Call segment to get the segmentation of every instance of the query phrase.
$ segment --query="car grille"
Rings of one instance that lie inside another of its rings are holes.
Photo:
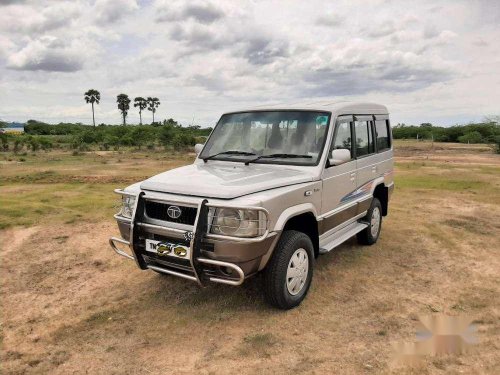
[[[179,206],[175,206],[181,209],[181,215],[177,218],[173,218],[168,215],[168,210],[172,205],[150,201],[145,201],[145,212],[148,217],[153,219],[170,222],[188,225],[194,225],[197,213],[197,208],[193,207]]]

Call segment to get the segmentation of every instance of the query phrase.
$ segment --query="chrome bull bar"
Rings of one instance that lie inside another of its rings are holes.
[[[208,277],[208,281],[229,285],[238,286],[242,284],[244,280],[244,273],[240,267],[234,264],[226,262],[218,261],[206,258],[197,258],[198,262],[207,264],[216,265],[221,267],[225,267],[229,268],[233,270],[237,273],[239,278],[236,280],[224,279],[212,276]],[[196,277],[171,270],[151,265],[146,266],[150,269],[163,273],[183,278],[193,281],[197,282],[198,280]]]
[[[136,214],[137,214],[139,203],[142,199],[146,198],[144,192],[137,194],[132,194],[116,188],[115,193],[123,195],[135,196],[136,199],[132,216],[130,220],[130,241],[115,237],[110,238],[109,242],[112,248],[117,254],[129,259],[135,260],[141,269],[148,269],[198,282],[199,285],[203,286],[205,281],[237,286],[243,284],[245,277],[243,270],[237,264],[200,257],[200,240],[207,235],[206,220],[209,215],[203,215],[203,211],[207,211],[207,207],[211,206],[206,199],[199,204],[193,232],[146,223],[137,220]],[[190,259],[192,270],[195,275],[190,275],[154,265],[145,264],[136,253],[133,244],[135,226],[145,229],[149,232],[158,234],[169,235],[175,234],[185,236],[189,234],[193,235],[190,246]],[[238,277],[237,279],[228,279],[210,275],[206,275],[200,264],[210,265],[220,267],[225,267],[235,272]],[[118,248],[117,243],[128,246],[133,254],[131,255]],[[200,213],[204,219],[200,220]],[[163,200],[156,198],[155,196],[155,200]]]
[[[116,246],[115,242],[128,246],[130,246],[130,242],[125,240],[121,238],[113,237],[112,236],[109,240],[110,245],[112,248],[117,254],[122,256],[128,259],[134,260],[134,258],[132,255],[128,254]]]
[[[197,262],[205,264],[228,268],[232,270],[238,275],[238,279],[232,280],[211,276],[207,277],[209,281],[228,285],[238,286],[242,284],[245,278],[243,270],[238,266],[232,263],[226,262],[205,258],[197,258]],[[130,246],[130,242],[120,238],[110,237],[109,242],[113,250],[119,255],[131,260],[135,260],[133,256],[118,248],[117,243],[128,246]],[[163,273],[197,282],[198,280],[196,276],[189,275],[152,265],[147,265],[147,268]]]
[[[242,284],[244,280],[245,276],[243,270],[238,266],[232,263],[214,260],[206,258],[197,258],[197,261],[201,263],[219,266],[220,267],[224,267],[229,268],[235,271],[238,275],[238,280],[232,280],[219,278],[217,277],[209,276],[208,280],[213,282],[225,284],[229,285],[238,286]]]

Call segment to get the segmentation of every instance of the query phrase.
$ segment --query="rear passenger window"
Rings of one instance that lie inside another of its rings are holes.
[[[367,155],[374,153],[374,139],[372,131],[371,121],[355,121],[356,146],[356,153],[357,157]]]
[[[390,142],[388,126],[388,121],[386,120],[377,120],[375,121],[375,125],[377,144],[378,152],[386,150],[390,148]]]

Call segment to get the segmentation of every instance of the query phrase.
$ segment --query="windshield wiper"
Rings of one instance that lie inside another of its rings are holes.
[[[253,159],[251,159],[245,162],[245,165],[249,165],[249,163],[251,163],[261,159],[272,158],[312,158],[312,156],[310,155],[291,154],[283,153],[275,153],[277,154],[262,155],[257,157]]]
[[[254,156],[257,154],[250,152],[238,151],[234,150],[230,150],[228,151],[220,152],[206,157],[204,158],[203,159],[204,162],[220,155],[237,155],[250,156]]]

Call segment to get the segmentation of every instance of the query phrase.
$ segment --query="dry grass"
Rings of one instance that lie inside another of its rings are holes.
[[[123,187],[151,176],[163,170],[174,168],[192,161],[193,155],[159,153],[151,155],[144,152],[125,153],[119,152],[96,152],[74,155],[58,151],[47,153],[40,153],[36,155],[28,155],[25,162],[20,162],[11,154],[5,156],[0,168],[0,229],[18,225],[36,225],[49,219],[59,223],[93,222],[107,220],[114,212],[118,197],[112,193],[116,187]]]
[[[5,228],[1,232],[1,299],[2,373],[16,374],[27,373],[157,374],[290,373],[457,373],[499,373],[499,277],[498,234],[500,230],[500,161],[497,155],[470,149],[459,153],[443,144],[435,153],[425,145],[411,152],[398,149],[395,192],[379,243],[371,247],[360,247],[352,240],[318,259],[312,288],[308,297],[299,308],[286,312],[272,310],[262,301],[259,278],[249,281],[241,288],[213,285],[203,290],[189,282],[136,269],[134,264],[114,255],[107,245],[107,239],[116,229],[111,216],[114,200],[111,190],[132,180],[191,161],[189,156],[146,158],[145,154],[126,154],[82,155],[77,162],[68,155],[29,156],[25,163],[5,163],[0,166],[1,184],[0,221]],[[438,312],[449,314],[470,314],[476,320],[480,342],[470,354],[426,359],[416,367],[391,367],[392,343],[414,340],[417,315]]]

